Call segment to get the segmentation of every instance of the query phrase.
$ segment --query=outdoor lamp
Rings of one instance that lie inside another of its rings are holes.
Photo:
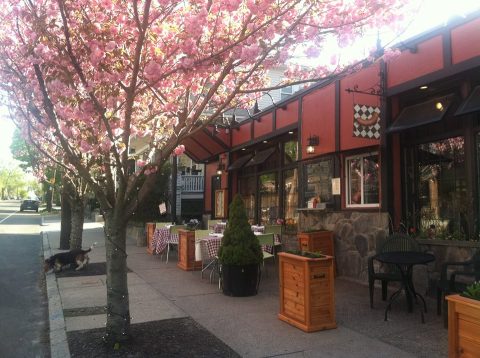
[[[307,142],[308,143],[306,149],[307,154],[313,154],[315,151],[315,147],[319,145],[319,137],[316,135],[310,135],[310,137],[308,137]]]
[[[219,165],[218,163],[216,174],[219,175],[221,175],[225,169],[225,165],[220,157]]]

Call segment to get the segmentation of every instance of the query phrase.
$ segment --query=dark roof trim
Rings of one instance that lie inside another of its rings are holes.
[[[273,147],[259,152],[244,166],[248,167],[261,164],[265,162],[276,150],[276,149],[277,148]]]
[[[386,131],[388,133],[392,133],[401,131],[440,121],[444,117],[454,98],[454,94],[448,94],[450,95],[435,98],[430,100],[406,107],[399,114],[396,119]]]
[[[252,156],[253,155],[249,154],[239,158],[231,164],[228,168],[229,172],[231,170],[235,170],[239,169],[245,165],[252,157]]]
[[[471,113],[475,112],[480,111],[480,85],[479,85],[474,88],[472,92],[467,99],[463,101],[455,113],[455,116],[468,114]]]

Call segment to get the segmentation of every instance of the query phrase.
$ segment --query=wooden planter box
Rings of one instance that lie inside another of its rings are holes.
[[[335,255],[334,250],[333,231],[316,231],[314,232],[301,232],[297,234],[298,239],[299,249],[300,251],[321,252],[322,254],[334,257]],[[334,263],[334,272],[336,272],[335,261]]]
[[[478,357],[480,350],[480,301],[475,300],[461,296],[457,294],[445,297],[448,301],[448,332],[449,358],[464,357]]]
[[[309,258],[288,253],[281,252],[279,255],[280,311],[278,318],[306,332],[310,332],[328,329],[336,328],[335,313],[334,286],[333,259],[330,255],[323,258]]]
[[[147,249],[147,253],[152,254],[154,254],[153,242],[153,238],[156,226],[155,227],[155,223],[151,222],[147,223],[146,224],[146,229]]]
[[[180,229],[178,230],[179,234],[178,257],[178,261],[177,266],[182,269],[187,271],[196,270],[200,270],[202,267],[202,261],[195,261],[195,232],[193,231]]]

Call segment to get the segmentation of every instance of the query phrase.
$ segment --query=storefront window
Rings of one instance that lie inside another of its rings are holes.
[[[419,228],[422,232],[426,232],[430,229],[435,230],[435,236],[439,238],[454,239],[464,239],[468,230],[467,217],[468,219],[469,203],[467,196],[464,145],[464,137],[456,137],[415,146],[417,162],[417,178],[418,202],[419,210],[416,214],[419,219]]]
[[[378,153],[361,155],[346,158],[346,190],[347,196],[346,201],[347,207],[356,207],[360,206],[369,207],[375,207],[379,205],[379,174]]]
[[[244,177],[240,178],[239,183],[239,192],[244,202],[248,219],[253,224],[255,221],[255,199],[256,185],[254,175],[249,177]]]
[[[298,173],[297,169],[293,169],[284,171],[284,185],[283,202],[284,210],[285,226],[288,231],[296,231],[296,227],[298,222],[298,211],[296,210],[298,206]]]
[[[311,207],[314,200],[316,199],[315,203],[327,203],[332,201],[332,185],[333,169],[332,160],[329,159],[306,165],[305,168],[305,178],[306,182],[304,195],[305,203],[305,207],[309,207],[309,202]]]
[[[267,174],[263,174],[259,176],[259,184],[260,208],[259,218],[260,224],[272,224],[276,223],[278,216],[278,191],[277,178],[276,173],[269,173]]]
[[[284,164],[287,165],[296,162],[296,161],[298,157],[298,142],[296,141],[289,141],[284,144]]]

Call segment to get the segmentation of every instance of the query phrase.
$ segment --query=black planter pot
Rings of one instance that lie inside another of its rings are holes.
[[[245,266],[228,265],[222,264],[222,287],[224,295],[239,297],[252,296],[257,294],[260,281],[260,267],[258,264],[244,265]]]

